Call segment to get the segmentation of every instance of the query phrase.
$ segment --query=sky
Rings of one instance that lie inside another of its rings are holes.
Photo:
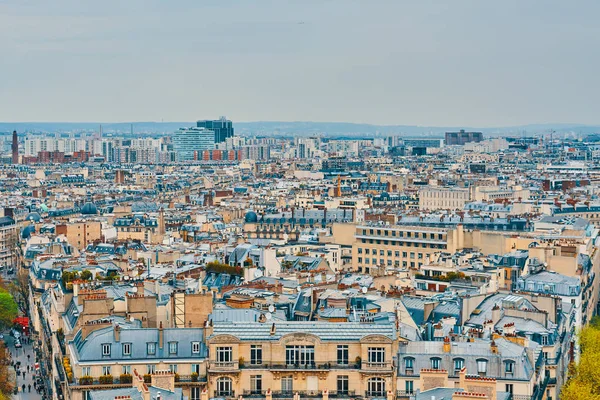
[[[234,121],[326,121],[437,126],[511,126],[532,123],[600,124],[600,23],[600,1],[596,0],[417,0],[52,0],[0,0],[0,122],[69,122],[188,121],[225,115]]]

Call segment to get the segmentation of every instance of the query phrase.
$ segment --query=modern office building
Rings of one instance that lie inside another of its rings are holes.
[[[200,127],[200,128],[193,127],[189,128],[181,128],[173,134],[173,149],[175,152],[178,161],[182,161],[199,159],[199,154],[204,150],[210,150],[215,148],[215,143],[216,133],[212,130]]]
[[[483,139],[483,134],[480,132],[466,132],[465,130],[461,130],[458,132],[445,132],[445,145],[464,145],[471,142],[481,142]]]
[[[231,120],[226,119],[226,117],[222,117],[217,120],[201,120],[197,121],[197,128],[202,128],[214,131],[214,143],[221,143],[226,141],[226,139],[234,136],[234,129]]]
[[[12,164],[18,164],[18,139],[17,132],[13,130],[12,139],[11,151],[12,153]]]

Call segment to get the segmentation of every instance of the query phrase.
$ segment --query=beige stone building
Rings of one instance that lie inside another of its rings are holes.
[[[323,396],[326,391],[329,398],[354,396],[359,397],[388,397],[388,393],[395,393],[395,372],[393,360],[397,352],[397,333],[393,324],[300,322],[271,322],[265,319],[260,322],[215,323],[212,332],[207,331],[207,344],[210,357],[208,367],[210,397],[266,396],[269,390],[273,398],[291,397],[297,392],[301,398],[308,396]]]
[[[466,204],[471,200],[471,194],[469,189],[459,188],[435,187],[429,187],[419,190],[419,210],[437,210],[444,209],[455,210],[457,209],[462,210]]]

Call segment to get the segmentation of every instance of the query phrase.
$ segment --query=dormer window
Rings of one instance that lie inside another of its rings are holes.
[[[506,374],[512,374],[514,373],[515,363],[512,361],[506,361],[505,364],[505,370]]]
[[[155,355],[156,353],[156,343],[154,342],[150,342],[148,343],[147,344],[147,355]]]
[[[107,357],[109,357],[111,354],[111,345],[109,344],[102,344],[102,356]]]

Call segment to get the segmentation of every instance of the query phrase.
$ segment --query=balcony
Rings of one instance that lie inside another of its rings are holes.
[[[186,386],[205,385],[207,382],[207,376],[203,376],[181,375],[177,374],[175,384],[176,387]]]
[[[392,362],[363,362],[361,366],[361,370],[366,371],[367,371],[393,372],[393,367]]]
[[[215,390],[213,393],[213,397],[216,398],[236,399],[235,391],[223,391]]]
[[[387,398],[387,392],[385,391],[365,391],[365,398]]]
[[[290,371],[299,370],[320,370],[343,369],[360,369],[360,365],[356,363],[340,364],[328,362],[324,363],[311,363],[303,364],[274,362],[272,363],[264,362],[260,364],[252,364],[246,363],[240,364],[240,369],[257,369],[280,370]]]
[[[272,391],[271,395],[273,399],[293,399],[295,394],[298,393],[301,398],[322,398],[323,394],[323,390],[311,391],[304,391],[292,390],[290,391]],[[343,399],[356,397],[356,392],[352,389],[347,391],[329,391],[328,398],[336,398]],[[259,398],[261,399],[266,398],[266,390],[244,390],[242,394],[243,398]]]
[[[235,371],[239,371],[239,362],[237,361],[225,362],[214,361],[210,361],[208,366],[209,370],[209,371],[218,372]]]

